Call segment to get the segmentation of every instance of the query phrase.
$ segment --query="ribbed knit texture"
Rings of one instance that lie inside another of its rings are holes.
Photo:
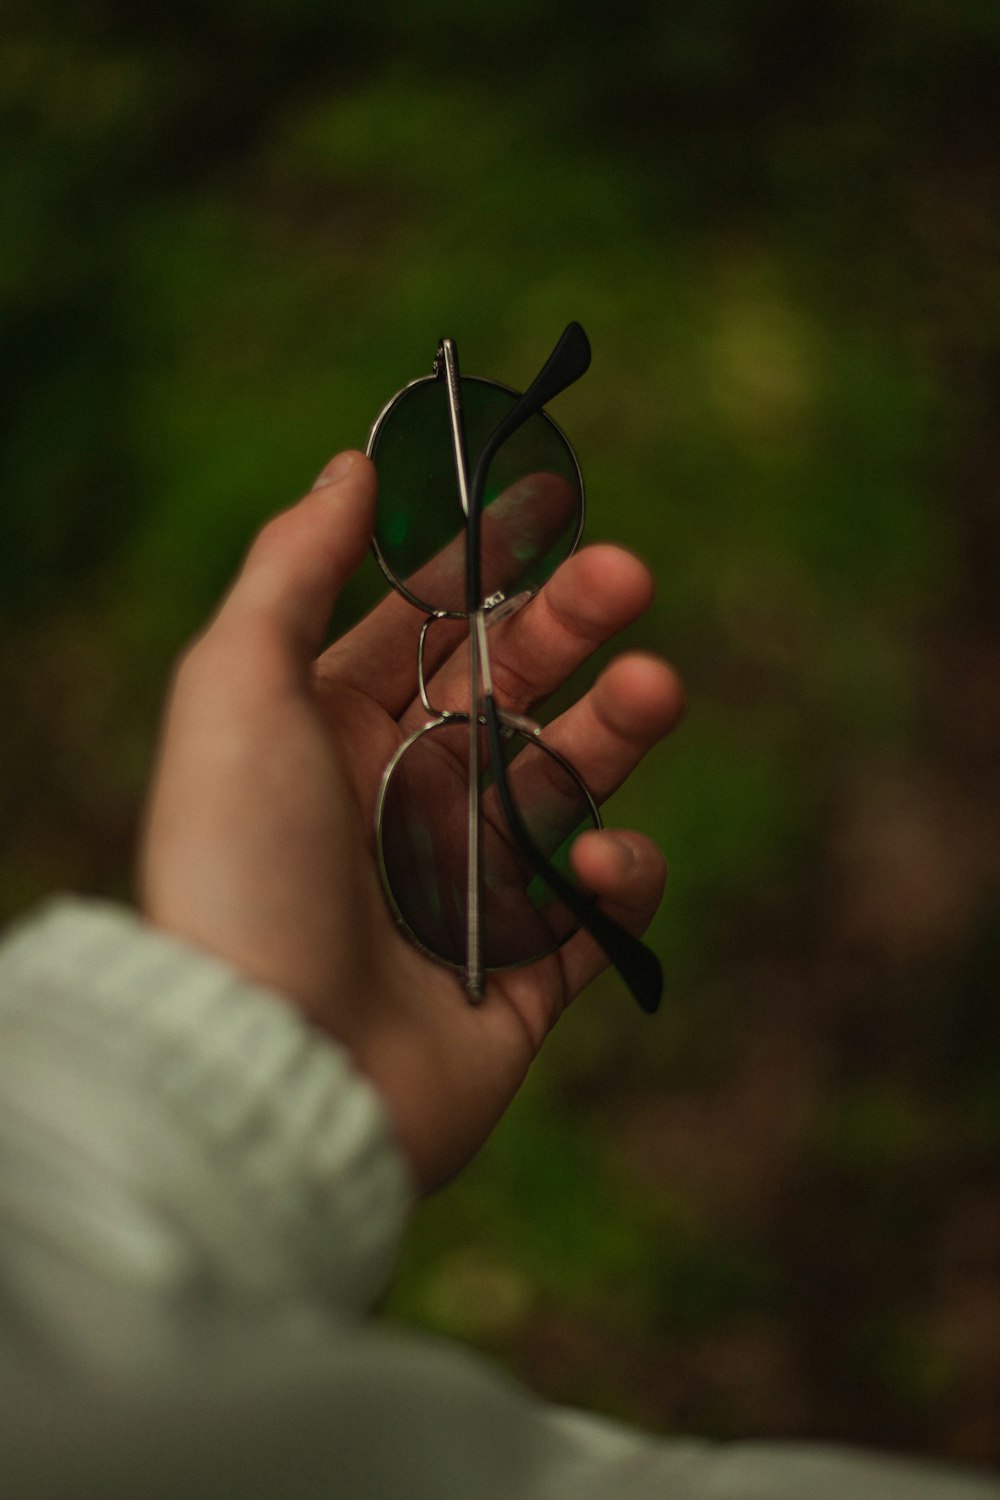
[[[297,1280],[300,1290],[351,1316],[364,1310],[386,1281],[413,1191],[380,1100],[340,1048],[309,1025],[284,998],[243,980],[222,963],[145,925],[129,908],[64,898],[13,930],[0,952],[0,1042],[12,1063],[0,1077],[0,1112],[35,1154],[61,1135],[63,1156],[71,1146],[75,1180],[107,1194],[107,1180],[123,1184],[120,1198],[137,1204],[121,1229],[113,1224],[118,1203],[102,1207],[83,1191],[63,1196],[51,1218],[50,1233],[74,1235],[78,1256],[106,1262],[117,1253],[131,1279],[173,1274],[183,1280],[218,1279],[248,1295],[266,1296]],[[44,1193],[32,1181],[32,1198],[20,1207],[46,1238]],[[170,1221],[178,1224],[177,1247],[198,1245],[197,1265],[186,1248],[171,1273]],[[7,1172],[8,1198],[17,1199],[20,1176]]]

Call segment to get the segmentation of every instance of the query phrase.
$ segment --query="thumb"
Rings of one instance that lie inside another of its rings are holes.
[[[341,588],[360,564],[372,537],[376,479],[374,466],[361,452],[345,451],[326,464],[311,491],[295,505],[274,517],[263,527],[250,548],[241,571],[217,617],[218,625],[246,626],[255,621],[296,664],[310,662],[320,650],[333,606]]]

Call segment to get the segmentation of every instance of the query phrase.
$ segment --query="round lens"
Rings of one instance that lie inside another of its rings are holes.
[[[379,558],[397,586],[423,610],[465,613],[465,528],[457,477],[446,384],[442,378],[430,377],[404,389],[377,422],[367,448],[378,469],[379,487],[374,539]],[[543,412],[530,417],[499,450],[491,464],[483,497],[482,576],[484,597],[537,589],[575,547],[582,525],[583,491],[577,462],[563,434]],[[468,471],[471,477],[479,453],[518,396],[488,381],[463,376],[460,386]]]
[[[438,958],[461,969],[466,965],[467,922],[469,718],[464,716],[429,725],[406,743],[387,771],[380,806],[378,836],[380,862],[386,887],[398,916],[420,945]],[[481,958],[485,969],[527,965],[555,949],[578,927],[576,916],[552,893],[517,844],[505,820],[489,763],[485,731],[480,729],[481,794],[479,847],[482,876],[480,904]],[[568,765],[538,739],[513,729],[506,741],[509,786],[532,838],[553,865],[568,874],[568,851],[577,834],[598,825],[595,810],[584,786]]]

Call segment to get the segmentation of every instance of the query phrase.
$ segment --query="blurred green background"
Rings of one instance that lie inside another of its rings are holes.
[[[590,538],[619,537],[652,563],[658,603],[628,639],[678,662],[692,698],[686,724],[613,803],[612,816],[661,837],[672,864],[671,891],[653,932],[667,971],[667,1004],[652,1024],[602,981],[560,1026],[517,1107],[472,1170],[420,1210],[387,1315],[475,1341],[547,1394],[671,1431],[848,1439],[990,1463],[1000,1460],[1000,1016],[998,989],[999,509],[1000,212],[996,190],[1000,12],[994,0],[697,0],[626,7],[509,4],[320,4],[318,0],[14,2],[0,23],[0,317],[5,338],[0,569],[3,620],[0,905],[13,915],[55,887],[126,896],[134,835],[168,663],[206,614],[260,520],[298,494],[337,447],[362,443],[382,400],[428,366],[441,333],[458,339],[466,371],[523,384],[569,317],[583,321],[594,346],[593,372],[557,406],[589,479]],[[343,605],[347,620],[379,592],[370,564]]]

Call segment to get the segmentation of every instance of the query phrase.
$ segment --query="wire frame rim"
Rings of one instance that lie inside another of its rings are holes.
[[[536,414],[551,427],[564,444],[575,472],[579,497],[577,525],[569,548],[562,561],[566,560],[576,552],[582,538],[586,515],[586,496],[583,476],[579,460],[571,442],[559,424],[544,409]],[[396,575],[382,553],[377,538],[373,533],[371,546],[376,562],[392,588],[413,605],[427,613],[433,613],[442,618],[467,619],[470,614],[465,610],[445,610],[417,597]],[[384,404],[371,425],[365,447],[366,457],[373,461],[373,450],[380,433],[390,415],[414,388],[441,381],[440,374],[431,374],[415,378],[402,387]],[[461,374],[458,384],[472,383],[493,388],[517,399],[521,393],[503,383],[483,377]],[[533,596],[543,585],[537,585],[529,591]]]
[[[383,852],[383,832],[385,803],[392,777],[407,751],[424,735],[441,727],[470,722],[470,713],[448,712],[429,721],[413,732],[398,746],[383,771],[375,808],[375,834],[377,862],[382,886],[396,924],[419,951],[436,962],[460,974],[465,972],[466,964],[454,961],[433,950],[415,933],[400,909],[390,882]],[[590,789],[568,758],[537,734],[529,733],[498,709],[500,724],[529,744],[533,744],[553,758],[581,789],[596,832],[604,827],[599,807]],[[496,965],[482,965],[485,973],[503,973],[531,965],[553,955],[581,930],[582,923],[575,919],[574,924],[562,938],[554,939],[551,946],[531,957]],[[478,715],[480,724],[485,725],[485,715]]]

